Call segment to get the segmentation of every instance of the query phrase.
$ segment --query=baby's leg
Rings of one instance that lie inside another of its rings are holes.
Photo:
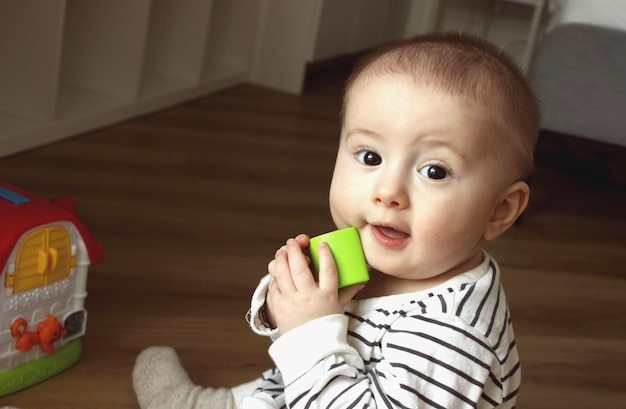
[[[141,409],[235,409],[236,407],[233,395],[230,389],[224,388],[215,389],[211,388],[204,388],[194,385],[183,368],[175,351],[168,347],[152,347],[142,352],[138,357],[133,372],[133,383],[136,395]]]

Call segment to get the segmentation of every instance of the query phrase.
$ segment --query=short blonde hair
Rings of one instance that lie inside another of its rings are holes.
[[[358,62],[348,79],[343,103],[342,120],[349,100],[350,92],[357,80],[370,76],[391,75],[406,75],[420,85],[432,86],[445,92],[474,100],[482,104],[491,114],[499,131],[513,137],[516,177],[523,179],[529,175],[533,167],[533,154],[539,132],[540,120],[538,102],[524,75],[516,63],[498,47],[478,37],[455,33],[430,34],[386,44],[366,55]]]

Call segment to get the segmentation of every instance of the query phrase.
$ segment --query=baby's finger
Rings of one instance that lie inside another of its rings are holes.
[[[296,291],[296,287],[292,278],[290,269],[288,256],[287,252],[283,250],[278,250],[275,256],[273,272],[270,272],[275,281],[277,287],[280,292],[292,292]]]
[[[309,266],[310,261],[308,259],[303,253],[299,243],[294,238],[287,242],[288,252],[289,264],[294,285],[299,290],[309,290],[316,287],[314,278]]]
[[[338,274],[335,262],[331,251],[326,242],[322,242],[318,244],[319,266],[319,285],[320,289],[330,292],[338,292]]]
[[[309,247],[309,237],[305,234],[300,234],[295,237],[295,239],[296,241],[303,250]]]

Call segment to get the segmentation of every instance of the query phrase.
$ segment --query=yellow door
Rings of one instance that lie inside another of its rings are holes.
[[[71,245],[69,235],[66,229],[61,226],[48,226],[30,232],[22,239],[16,252],[15,269],[12,286],[15,294],[58,281],[69,276],[72,265]]]
[[[47,250],[48,256],[48,270],[46,284],[48,284],[62,279],[68,277],[72,264],[71,245],[69,235],[66,229],[61,226],[52,226],[47,228],[48,232],[48,246]]]

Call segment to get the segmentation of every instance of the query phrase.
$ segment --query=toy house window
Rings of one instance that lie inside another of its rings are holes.
[[[67,277],[74,263],[71,251],[71,244],[69,235],[66,229],[61,226],[54,225],[37,229],[25,235],[18,245],[15,261],[15,270],[6,284],[7,288],[13,288],[14,293],[18,293],[49,284]]]

